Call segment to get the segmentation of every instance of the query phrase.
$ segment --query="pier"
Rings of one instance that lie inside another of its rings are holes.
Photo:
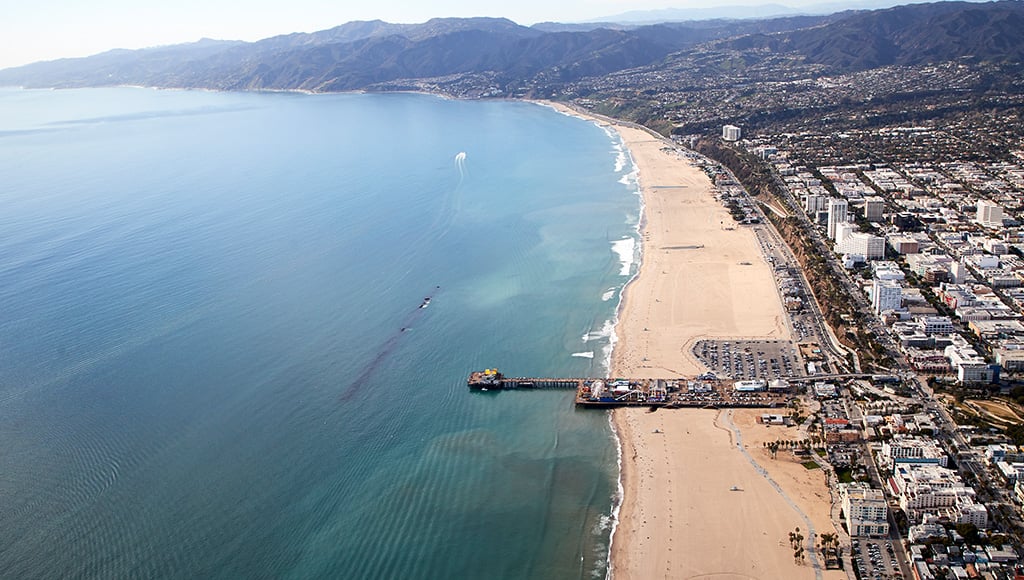
[[[488,369],[484,371],[472,372],[467,382],[470,388],[476,390],[502,390],[525,389],[579,389],[583,383],[592,379],[580,378],[541,378],[519,377],[506,377],[494,369]]]
[[[769,390],[766,382],[762,388],[718,379],[711,374],[689,379],[682,378],[662,379],[651,378],[641,379],[615,378],[554,378],[506,377],[495,368],[471,373],[467,381],[468,387],[473,390],[490,391],[533,389],[576,389],[575,402],[576,406],[606,408],[630,406],[677,408],[723,408],[730,407],[773,408],[786,405],[791,398],[788,390]]]

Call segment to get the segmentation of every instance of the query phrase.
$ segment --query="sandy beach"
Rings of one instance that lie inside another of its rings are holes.
[[[757,422],[759,410],[658,410],[634,408],[614,410],[613,418],[621,442],[624,495],[612,547],[612,575],[616,580],[658,578],[815,578],[811,559],[795,562],[788,535],[798,527],[806,538],[810,527],[817,533],[832,532],[829,492],[821,469],[808,470],[786,451],[771,459],[762,442],[802,438],[795,428],[767,427]],[[663,140],[638,128],[614,124],[639,170],[639,182],[645,205],[643,259],[639,275],[627,288],[616,332],[618,339],[613,356],[613,375],[635,377],[693,376],[705,370],[689,351],[695,341],[704,338],[790,339],[785,315],[770,269],[750,228],[736,225],[723,205],[715,199],[711,181],[702,171],[670,149]],[[822,571],[822,578],[846,578],[841,571]]]

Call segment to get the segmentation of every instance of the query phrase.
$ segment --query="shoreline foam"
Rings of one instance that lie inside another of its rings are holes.
[[[628,288],[639,278],[643,266],[645,250],[644,231],[646,220],[645,200],[639,179],[640,169],[632,152],[621,133],[606,121],[593,117],[582,115],[563,105],[545,101],[528,101],[552,109],[558,113],[590,122],[601,128],[612,141],[617,152],[614,173],[623,175],[618,181],[624,185],[633,185],[631,194],[638,196],[638,215],[634,229],[634,235],[628,238],[634,240],[632,261],[627,265],[631,271],[627,280],[621,285],[605,291],[601,300],[606,301],[618,294],[617,303],[611,319],[606,321],[599,332],[588,332],[583,338],[584,343],[595,338],[608,338],[608,344],[603,348],[601,364],[606,376],[612,376],[615,346],[618,341],[617,329],[622,318]],[[616,491],[611,504],[609,517],[611,522],[605,566],[605,578],[610,579],[613,575],[613,557],[615,541],[620,522],[620,515],[625,496],[623,453],[623,440],[613,412],[607,411],[608,422],[616,453]],[[616,242],[612,242],[612,252],[620,256],[615,247]]]
[[[619,518],[625,492],[623,478],[623,446],[618,427],[615,423],[615,415],[609,411],[608,416],[609,425],[615,445],[616,452],[617,478],[616,493],[613,499],[610,516],[611,520],[611,528],[609,536],[607,559],[605,565],[606,579],[611,580],[613,573],[613,566],[612,557],[615,539],[620,520]]]

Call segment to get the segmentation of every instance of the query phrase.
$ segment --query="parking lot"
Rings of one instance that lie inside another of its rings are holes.
[[[721,378],[728,377],[738,380],[760,379],[767,380],[804,376],[804,371],[795,345],[790,341],[725,341],[703,340],[696,343],[693,349],[694,355],[711,371]]]
[[[895,555],[896,546],[889,539],[874,539],[860,538],[854,540],[852,559],[858,577],[867,580],[878,580],[903,579]]]
[[[798,342],[802,341],[823,342],[826,333],[816,310],[812,305],[813,298],[804,280],[798,263],[785,245],[770,228],[755,227],[754,231],[759,243],[764,259],[772,266],[779,291],[783,298],[800,298],[804,305],[788,312],[792,338]]]

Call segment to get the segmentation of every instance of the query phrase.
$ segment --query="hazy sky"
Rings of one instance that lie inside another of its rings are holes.
[[[674,7],[701,7],[716,4],[764,4],[769,0],[742,0],[731,3],[708,0],[361,0],[119,0],[6,0],[0,13],[0,68],[64,57],[85,56],[113,48],[136,48],[193,41],[205,37],[221,39],[255,40],[279,34],[320,30],[350,21],[379,19],[401,23],[423,22],[433,17],[503,16],[527,25],[542,21],[579,21],[635,10]],[[806,3],[782,1],[788,5]]]

